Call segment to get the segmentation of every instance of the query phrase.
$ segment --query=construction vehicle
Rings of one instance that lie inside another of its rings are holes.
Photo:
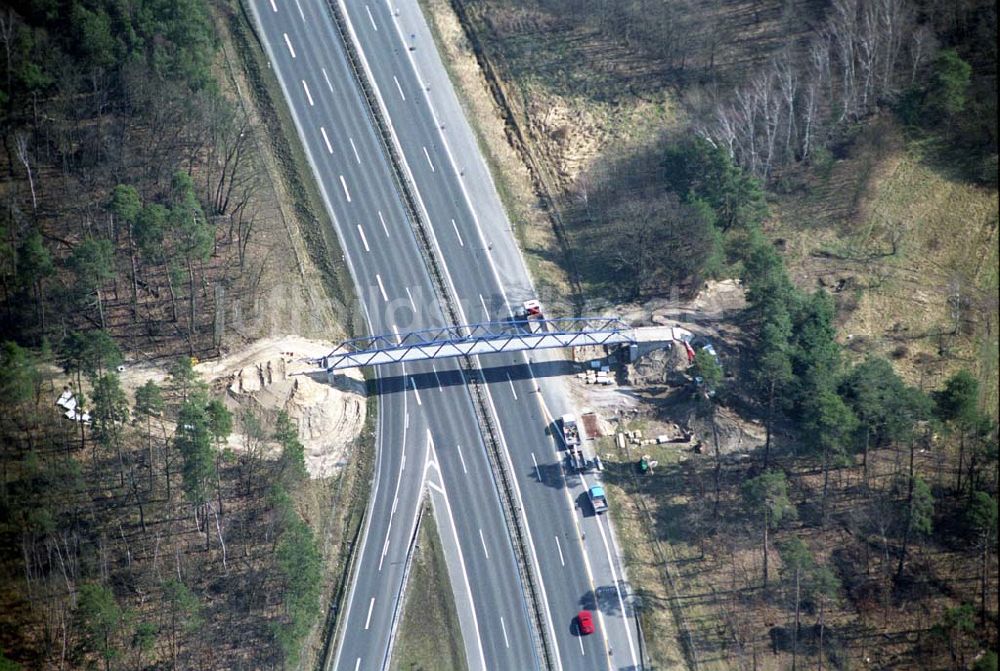
[[[588,490],[588,496],[594,511],[595,515],[607,512],[608,508],[608,505],[605,493],[603,487],[599,485],[593,485]]]
[[[574,415],[570,414],[565,414],[560,419],[560,427],[565,447],[571,451],[575,448],[581,445],[579,429]]]

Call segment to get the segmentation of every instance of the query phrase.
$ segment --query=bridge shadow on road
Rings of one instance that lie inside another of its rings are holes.
[[[386,395],[403,392],[415,388],[419,391],[442,387],[463,386],[469,381],[470,373],[457,368],[455,362],[442,359],[435,370],[429,361],[414,362],[409,365],[413,371],[404,375],[394,374],[370,379],[365,383],[355,381],[342,375],[334,375],[331,384],[339,388],[346,388],[351,391],[363,391],[356,385],[363,385],[369,394]],[[491,385],[501,383],[515,382],[530,379],[533,373],[535,378],[564,376],[577,372],[574,363],[567,361],[546,361],[532,364],[530,368],[523,364],[511,365],[497,364],[483,368],[474,375],[480,375],[480,380]],[[510,355],[495,355],[484,357],[484,362],[501,360]],[[313,374],[314,379],[325,381],[326,373]],[[399,365],[392,365],[392,370],[399,371]]]

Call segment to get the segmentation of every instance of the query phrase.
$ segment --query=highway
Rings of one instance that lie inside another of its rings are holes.
[[[427,489],[438,499],[452,502],[438,510],[449,573],[453,578],[466,653],[472,668],[536,669],[538,665],[520,582],[471,400],[463,384],[429,386],[428,381],[459,375],[453,362],[388,368],[379,380],[380,400],[376,472],[366,526],[340,629],[342,636],[332,667],[338,669],[377,669],[383,667],[388,652],[419,501]],[[370,329],[377,333],[444,324],[413,233],[392,182],[391,174],[344,55],[340,40],[323,4],[304,0],[254,0],[250,5],[271,64],[284,93],[322,195],[336,227]],[[444,453],[460,458],[440,459]]]
[[[416,2],[391,3],[383,1],[344,3],[356,43],[364,54],[369,77],[383,105],[435,239],[438,257],[447,268],[453,294],[457,297],[464,323],[510,318],[512,305],[534,296],[530,280],[496,191]],[[639,665],[636,636],[624,595],[618,588],[624,577],[612,529],[606,517],[588,516],[585,477],[564,474],[553,418],[573,409],[561,380],[533,377],[525,355],[483,357],[494,407],[524,507],[547,602],[550,631],[563,668],[633,668]],[[571,619],[583,606],[598,611],[599,636],[579,637]],[[538,363],[555,362],[555,357],[538,352],[532,354]]]
[[[380,668],[386,658],[418,502],[427,489],[434,501],[471,668],[526,669],[538,666],[522,594],[512,552],[470,400],[453,364],[436,362],[382,371],[377,478],[333,668]],[[251,7],[338,232],[372,332],[402,331],[444,323],[426,270],[347,63],[326,6],[311,0],[253,0]],[[471,322],[510,316],[511,306],[532,295],[531,283],[500,203],[416,4],[350,3],[345,7],[351,30],[411,178],[420,208],[433,229],[434,247],[463,320]],[[637,668],[637,648],[613,531],[606,517],[587,516],[584,479],[565,476],[552,419],[572,409],[561,381],[533,375],[531,367],[558,360],[536,353],[533,362],[520,355],[484,358],[490,398],[531,539],[529,553],[541,576],[546,626],[555,646],[557,666],[568,669]],[[582,606],[597,610],[598,635],[578,637],[572,617]]]

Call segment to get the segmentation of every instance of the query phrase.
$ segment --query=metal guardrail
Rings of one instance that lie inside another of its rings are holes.
[[[400,158],[397,153],[389,125],[383,117],[376,95],[372,89],[351,37],[338,0],[326,0],[344,47],[348,61],[363,95],[370,118],[380,137],[380,145],[392,168],[392,175],[410,221],[414,225],[420,251],[430,272],[439,303],[452,324],[460,324],[455,305],[450,299],[441,269],[433,253],[430,238],[413,196],[413,192]],[[529,607],[532,612],[532,624],[537,646],[547,669],[552,669],[551,643],[546,636],[535,579],[523,542],[525,531],[521,528],[519,517],[507,521],[516,530],[511,535],[518,567],[529,594]],[[494,426],[481,391],[474,387],[471,391],[485,442],[495,450],[499,449]],[[500,476],[502,495],[512,500],[508,476],[499,464],[494,464],[494,473]],[[467,366],[474,371],[475,365],[468,361]],[[511,509],[504,505],[505,513]]]
[[[399,592],[396,596],[396,602],[391,620],[387,649],[382,664],[383,671],[389,668],[393,649],[401,615],[405,600],[405,593],[409,575],[412,567],[412,561],[423,520],[425,499],[421,498],[418,508],[416,521],[407,549]]]
[[[528,605],[531,612],[532,632],[537,647],[541,652],[545,668],[554,669],[550,642],[545,634],[546,628],[540,605],[541,601],[533,566],[527,557],[526,531],[521,523],[521,508],[516,501],[511,483],[512,477],[505,463],[500,442],[497,437],[498,433],[487,405],[481,377],[476,375],[478,367],[468,358],[464,364],[479,423],[484,429],[484,439],[487,455],[497,482],[501,505],[508,534],[515,549],[516,564],[521,583],[528,592]]]

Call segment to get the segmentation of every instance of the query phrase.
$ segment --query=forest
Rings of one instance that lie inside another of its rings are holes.
[[[288,415],[225,405],[220,389],[203,381],[193,365],[264,334],[278,320],[261,298],[274,293],[294,311],[312,296],[285,276],[306,278],[310,261],[296,256],[297,219],[316,225],[294,180],[275,187],[273,155],[290,152],[267,99],[262,118],[259,80],[246,83],[247,24],[236,3],[208,3],[201,0],[24,0],[0,8],[0,131],[3,137],[0,225],[0,514],[2,594],[0,624],[0,668],[283,668],[313,654],[329,583],[327,560],[340,545],[329,540],[334,522],[317,514],[330,502],[331,483],[309,481],[297,427]],[[167,370],[166,375],[133,386],[125,375],[145,367]],[[234,431],[242,437],[238,450],[226,445]],[[286,206],[272,194],[292,190]],[[330,319],[327,306],[312,321]]]

